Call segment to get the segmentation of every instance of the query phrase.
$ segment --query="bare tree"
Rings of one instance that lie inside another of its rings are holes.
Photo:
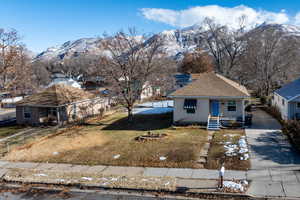
[[[292,68],[296,63],[297,46],[297,42],[291,38],[287,37],[284,33],[274,28],[270,28],[268,29],[259,29],[251,31],[247,34],[247,47],[244,55],[241,61],[241,75],[244,75],[248,81],[248,86],[254,89],[261,95],[268,95],[282,83],[287,78],[287,74]]]
[[[101,56],[101,65],[100,69],[103,75],[109,80],[110,80],[114,91],[119,97],[119,102],[128,110],[128,120],[133,121],[133,114],[132,112],[134,103],[138,100],[140,95],[142,92],[144,84],[148,81],[153,80],[155,76],[162,80],[162,75],[171,72],[171,70],[167,71],[168,67],[171,69],[169,60],[165,58],[163,49],[164,39],[156,35],[150,36],[144,35],[139,37],[134,29],[129,29],[128,33],[121,31],[110,37],[108,37],[102,41],[101,48],[108,52],[108,56]]]
[[[242,38],[244,31],[244,18],[240,18],[240,27],[234,30],[230,30],[227,26],[223,26],[218,24],[211,19],[205,19],[202,27],[204,31],[200,33],[200,45],[205,47],[210,53],[214,58],[215,65],[216,71],[225,75],[226,76],[230,76],[230,74],[237,65],[238,61],[244,50],[245,42]]]
[[[0,29],[0,85],[2,88],[6,88],[9,81],[8,77],[11,72],[15,70],[14,68],[16,64],[16,62],[18,62],[18,52],[20,44],[20,36],[19,36],[17,31],[13,29],[7,31],[3,29]]]

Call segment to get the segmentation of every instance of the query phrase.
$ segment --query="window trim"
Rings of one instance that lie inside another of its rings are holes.
[[[297,102],[296,108],[297,107],[299,110],[300,108],[300,102]]]
[[[227,102],[227,111],[230,112],[237,112],[237,102],[234,100],[230,100],[228,101]],[[234,110],[229,109],[229,107],[233,107],[232,108],[234,107]],[[230,105],[230,103],[234,103],[234,105]]]

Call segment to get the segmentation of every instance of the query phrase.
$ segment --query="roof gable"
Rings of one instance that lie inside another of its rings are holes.
[[[275,94],[276,93],[281,96],[288,100],[290,100],[300,95],[300,78],[298,79],[297,79],[285,85],[279,89],[275,90]]]
[[[179,96],[200,97],[198,96],[205,97],[213,97],[211,96],[220,97],[246,97],[250,96],[246,88],[243,86],[225,77],[220,75],[213,72],[207,72],[209,73],[204,73],[200,74],[198,78],[194,81],[184,87],[181,88],[170,94],[171,97]]]

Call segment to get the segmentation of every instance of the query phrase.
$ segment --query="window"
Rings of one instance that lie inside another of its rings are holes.
[[[184,109],[185,109],[187,113],[192,114],[194,114],[197,107],[197,99],[185,99],[184,102]]]
[[[236,101],[228,101],[227,110],[230,111],[236,111]]]
[[[26,119],[30,119],[31,117],[31,111],[30,107],[24,107],[23,110],[24,118]]]
[[[297,108],[300,108],[300,102],[297,102]]]
[[[282,99],[282,105],[285,105],[285,101],[286,100]]]

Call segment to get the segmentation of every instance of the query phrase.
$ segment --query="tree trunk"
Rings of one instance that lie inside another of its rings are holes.
[[[128,122],[131,122],[129,123],[133,122],[133,117],[132,106],[128,106],[127,108],[128,112]]]

